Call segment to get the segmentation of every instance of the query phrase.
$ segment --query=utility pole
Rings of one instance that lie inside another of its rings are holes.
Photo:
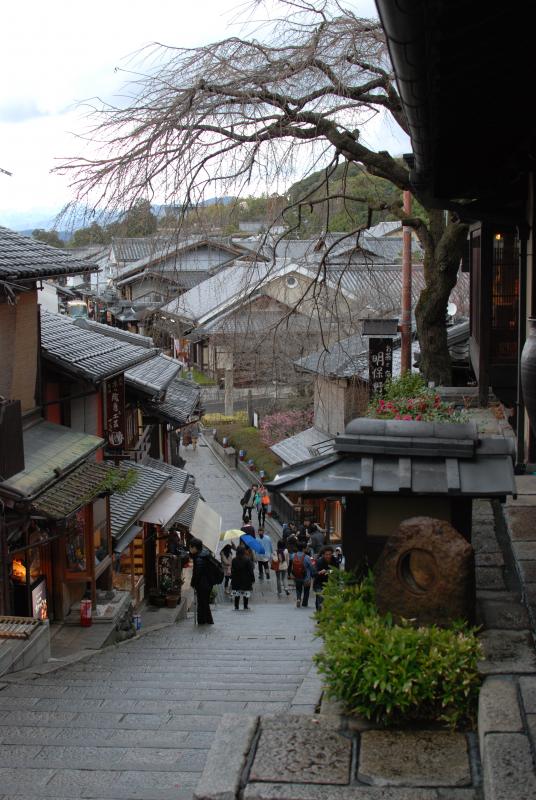
[[[411,346],[412,338],[412,272],[411,249],[412,229],[407,226],[403,226],[403,254],[402,277],[402,301],[400,329],[401,333],[401,374],[411,371],[412,361],[412,350]],[[411,214],[411,193],[407,190],[403,192],[403,210],[406,215]]]

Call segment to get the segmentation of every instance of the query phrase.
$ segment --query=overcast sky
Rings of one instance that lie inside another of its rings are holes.
[[[45,217],[72,199],[66,179],[49,173],[57,160],[81,152],[81,146],[75,135],[83,133],[84,123],[78,103],[90,97],[112,98],[126,81],[118,67],[128,69],[133,63],[134,56],[142,47],[155,41],[171,45],[196,46],[243,31],[244,18],[251,15],[251,4],[240,0],[126,0],[93,0],[90,4],[76,0],[28,0],[24,3],[4,0],[0,28],[0,69],[3,77],[0,98],[0,167],[13,173],[12,178],[0,173],[0,224],[16,227],[20,212],[25,212],[29,220],[42,213]],[[377,16],[373,0],[347,0],[364,17]],[[387,131],[383,147],[399,154],[408,148],[402,137],[394,141]]]

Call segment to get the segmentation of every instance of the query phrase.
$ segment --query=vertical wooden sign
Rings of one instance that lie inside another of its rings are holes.
[[[109,448],[122,449],[125,439],[125,396],[124,375],[122,374],[108,380],[106,383],[106,433],[107,443]]]
[[[369,342],[369,396],[371,397],[382,392],[386,381],[392,378],[393,366],[393,344],[391,338],[381,337],[370,337]]]

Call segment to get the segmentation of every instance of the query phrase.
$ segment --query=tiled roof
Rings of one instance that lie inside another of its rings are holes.
[[[134,388],[153,395],[160,395],[164,393],[172,380],[181,369],[181,363],[176,360],[162,354],[158,354],[157,356],[141,363],[130,369],[125,372],[125,379],[128,385]]]
[[[99,493],[108,474],[112,470],[112,465],[92,462],[87,462],[78,467],[65,478],[37,497],[31,506],[38,513],[57,519],[64,518],[91,500]]]
[[[135,345],[141,346],[149,349],[155,347],[151,337],[135,333],[91,320],[83,318],[78,318],[74,322],[77,326],[84,329],[93,331],[93,332]]]
[[[334,377],[351,377],[366,370],[368,365],[368,343],[359,333],[335,343],[328,348],[315,352],[296,361],[296,366],[301,370]]]
[[[70,318],[41,310],[41,348],[45,358],[71,372],[93,382],[98,382],[109,376],[119,373],[138,363],[154,357],[155,352],[142,347],[118,341],[117,339],[84,329],[74,324]]]
[[[154,413],[163,417],[170,422],[178,426],[184,425],[193,417],[198,416],[201,392],[199,385],[194,382],[179,378],[174,378],[166,390],[165,400],[158,402],[151,402],[147,404],[149,409]]]
[[[150,505],[163,489],[170,486],[170,476],[164,472],[159,471],[131,461],[121,463],[120,470],[125,474],[130,470],[134,470],[138,478],[133,486],[122,494],[116,493],[112,494],[110,498],[111,529],[113,537],[118,537],[132,525],[139,517],[145,508]]]
[[[176,515],[172,519],[168,525],[179,524],[187,528],[191,525],[200,496],[200,491],[195,485],[195,478],[186,471],[152,458],[146,458],[144,465],[166,473],[170,476],[171,488],[176,492],[189,494],[190,497],[186,504],[180,508]]]
[[[174,524],[183,526],[190,529],[200,498],[200,490],[197,488],[192,488],[189,499],[185,505],[181,508],[173,520]]]
[[[355,494],[359,493],[393,495],[397,493],[436,496],[441,495],[475,497],[493,497],[516,493],[513,465],[514,446],[512,440],[501,437],[479,437],[475,423],[434,423],[361,418],[351,421],[346,427],[345,433],[334,440],[334,453],[283,468],[267,486],[271,490],[304,494]]]
[[[332,451],[333,437],[315,427],[311,427],[301,432],[274,444],[270,448],[281,460],[285,464],[290,465],[304,461],[320,454],[320,449],[323,455]],[[319,450],[318,445],[323,445]]]
[[[149,457],[144,461],[144,465],[155,470],[166,473],[170,476],[171,482],[171,488],[175,491],[181,493],[189,493],[189,488],[193,488],[190,484],[192,476],[186,471],[172,465],[150,457]]]
[[[73,256],[69,251],[56,248],[34,239],[22,235],[6,228],[0,226],[0,279],[33,279],[91,272],[97,269],[96,265],[87,260]]]
[[[59,475],[75,467],[103,444],[104,440],[96,436],[78,432],[65,427],[42,420],[23,431],[25,469],[0,484],[0,494],[3,487],[10,493],[29,499],[57,481]]]

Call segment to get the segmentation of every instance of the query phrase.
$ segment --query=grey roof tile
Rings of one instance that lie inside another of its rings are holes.
[[[74,322],[77,326],[87,330],[122,341],[149,349],[154,347],[153,339],[151,337],[138,334],[105,324],[96,322],[96,321],[83,318],[77,318]]]
[[[333,448],[333,437],[313,426],[301,432],[274,444],[270,448],[281,460],[285,464],[290,465],[304,461],[316,456],[330,452]]]
[[[194,382],[179,378],[174,378],[167,388],[164,401],[158,402],[151,402],[147,404],[148,408],[154,413],[164,418],[179,427],[186,424],[190,419],[198,416],[200,403],[201,391],[199,385]]]
[[[74,256],[70,251],[56,248],[34,239],[0,226],[0,279],[30,279],[92,272],[97,270],[96,265],[87,260]]]
[[[123,462],[120,466],[120,470],[125,474],[130,470],[135,470],[137,477],[135,484],[123,494],[113,493],[110,498],[111,532],[114,537],[118,537],[132,525],[139,517],[147,506],[161,493],[164,488],[171,488],[169,474],[134,462]]]
[[[162,354],[158,355],[131,368],[125,372],[125,377],[126,383],[135,389],[154,395],[160,395],[164,393],[171,382],[176,376],[181,368],[181,363],[176,360]]]
[[[46,359],[62,367],[68,371],[81,376],[90,381],[99,382],[105,378],[124,371],[133,365],[154,357],[156,351],[130,344],[80,328],[70,318],[41,310],[41,347],[43,355]]]

